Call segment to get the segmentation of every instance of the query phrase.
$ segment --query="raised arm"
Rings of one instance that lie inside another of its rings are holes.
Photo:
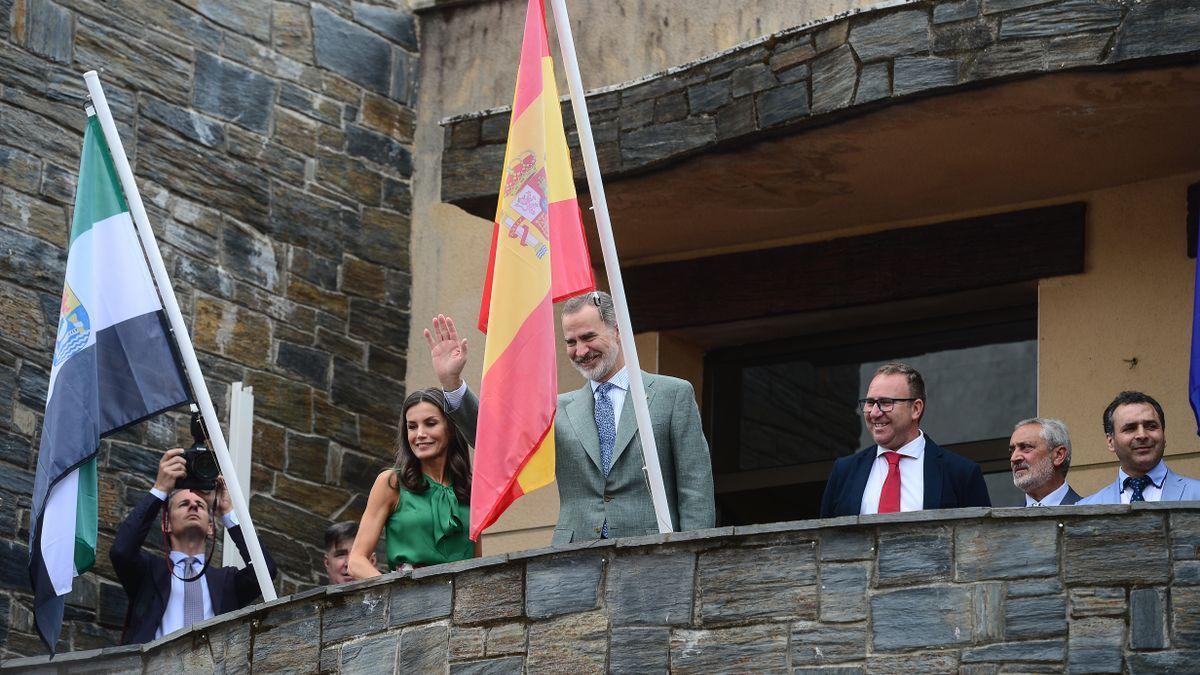
[[[364,579],[381,575],[379,571],[371,561],[371,556],[374,552],[388,517],[395,510],[399,496],[398,487],[393,487],[392,482],[393,471],[389,469],[380,473],[371,489],[362,519],[348,559],[349,573],[356,579]]]

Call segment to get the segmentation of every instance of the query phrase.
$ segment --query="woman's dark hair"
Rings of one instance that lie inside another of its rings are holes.
[[[428,488],[420,462],[408,444],[406,415],[409,409],[424,401],[434,405],[440,412],[446,427],[447,441],[445,472],[459,502],[469,504],[471,489],[471,466],[468,444],[449,417],[444,393],[435,387],[416,391],[408,395],[403,404],[395,447],[395,470],[392,487],[402,486],[412,493],[422,493]]]

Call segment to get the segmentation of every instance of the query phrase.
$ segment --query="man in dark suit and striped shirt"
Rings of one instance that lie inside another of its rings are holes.
[[[1031,418],[1017,422],[1010,440],[1010,461],[1014,485],[1025,493],[1026,506],[1051,506],[1076,504],[1081,498],[1066,481],[1071,458],[1070,440],[1066,425],[1061,420],[1046,418]]]

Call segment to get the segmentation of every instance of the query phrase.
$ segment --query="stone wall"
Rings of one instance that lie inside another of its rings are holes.
[[[226,416],[229,383],[240,380],[254,387],[256,417],[251,509],[264,543],[280,563],[284,595],[319,584],[322,530],[334,520],[358,518],[374,474],[389,461],[405,372],[411,283],[409,258],[411,149],[415,123],[417,44],[415,20],[403,2],[219,0],[0,0],[0,359],[0,651],[5,657],[46,651],[33,634],[27,567],[30,495],[63,279],[66,243],[84,123],[82,72],[98,68],[222,419]],[[160,451],[189,441],[185,417],[173,413],[107,438],[100,450],[100,538],[96,571],[78,579],[68,602],[61,652],[116,644],[126,606],[106,556],[116,524],[152,482]]]
[[[1200,503],[1170,509],[1161,505],[954,510],[783,523],[586,544],[455,563],[302,594],[199,625],[189,631],[143,646],[71,655],[57,664],[65,672],[87,667],[110,672],[238,671],[519,673],[524,672],[720,672],[878,673],[953,672],[976,675],[1004,672],[1193,672],[1200,659]],[[28,672],[45,666],[45,657],[5,663],[10,672]]]

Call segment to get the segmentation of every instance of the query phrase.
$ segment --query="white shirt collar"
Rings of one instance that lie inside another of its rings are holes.
[[[1168,470],[1164,459],[1160,459],[1156,466],[1147,473],[1155,488],[1162,489],[1167,476]],[[1121,467],[1118,471],[1118,485],[1122,493],[1125,489],[1125,480],[1130,477]]]
[[[923,431],[919,431],[918,436],[894,451],[907,457],[917,459],[922,458],[926,443]],[[877,445],[877,458],[890,450]]]
[[[191,556],[180,551],[172,550],[169,555],[173,565],[178,566],[188,557],[195,557],[197,561],[200,565],[203,565],[205,561],[205,554],[201,553]]]
[[[628,391],[629,387],[629,377],[626,366],[622,366],[607,382],[613,385],[614,387],[623,391]],[[589,380],[593,394],[602,383],[594,380]]]
[[[1070,488],[1069,484],[1065,481],[1060,487],[1047,495],[1040,501],[1034,499],[1028,494],[1025,495],[1026,503],[1026,507],[1035,506],[1056,506],[1061,504]]]

